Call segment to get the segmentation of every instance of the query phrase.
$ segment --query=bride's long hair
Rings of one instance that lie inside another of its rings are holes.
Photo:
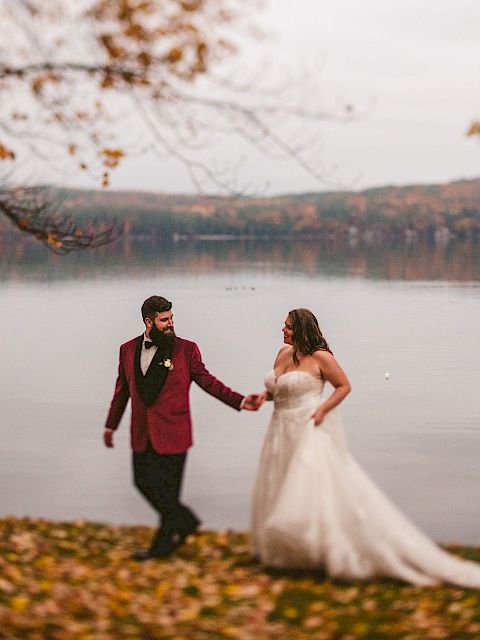
[[[307,355],[311,355],[318,350],[324,350],[332,353],[330,348],[320,329],[317,318],[311,311],[305,308],[291,310],[288,314],[291,320],[293,332],[293,359],[297,366],[299,362],[297,354]]]

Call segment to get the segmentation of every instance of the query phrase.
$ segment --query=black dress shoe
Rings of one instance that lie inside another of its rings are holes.
[[[150,548],[145,550],[139,550],[134,552],[130,557],[130,559],[137,561],[143,561],[151,559],[155,556],[152,555]]]
[[[131,559],[138,561],[145,561],[151,559],[159,559],[166,558],[175,550],[176,546],[172,541],[162,541],[162,543],[150,548],[145,550],[141,550],[137,551],[132,554]]]
[[[172,533],[172,537],[170,539],[170,543],[172,547],[172,552],[182,546],[182,545],[189,536],[197,530],[201,523],[199,521],[195,523],[192,523],[188,526],[181,527]]]
[[[175,532],[173,536],[173,540],[177,547],[184,543],[187,537],[197,531],[201,524],[200,520],[195,520],[197,521],[191,523],[187,526],[181,527]]]

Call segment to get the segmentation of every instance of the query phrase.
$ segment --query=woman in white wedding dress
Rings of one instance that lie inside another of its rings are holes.
[[[308,309],[296,309],[289,313],[283,329],[285,346],[278,353],[273,370],[266,376],[266,390],[259,395],[259,404],[273,399],[274,410],[262,450],[252,501],[252,550],[262,563],[271,567],[322,570],[332,577],[346,579],[365,579],[377,576],[389,576],[417,585],[430,585],[446,582],[466,587],[480,588],[480,564],[458,558],[444,551],[413,525],[388,499],[353,459],[347,448],[341,420],[336,408],[350,391],[350,385],[347,377],[333,356],[313,314]],[[322,392],[326,380],[335,388],[329,397],[323,399]]]

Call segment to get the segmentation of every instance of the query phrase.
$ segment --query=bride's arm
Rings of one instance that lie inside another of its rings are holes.
[[[347,376],[334,357],[331,353],[327,351],[320,350],[314,353],[314,357],[319,367],[322,378],[330,383],[335,388],[332,393],[321,406],[317,409],[313,415],[315,426],[320,425],[328,412],[339,404],[348,394],[351,390],[351,386]]]
[[[257,395],[258,400],[257,401],[257,405],[259,409],[265,401],[273,401],[273,395],[266,389]],[[280,358],[282,354],[286,352],[290,348],[287,346],[283,346],[279,351],[274,362],[273,367],[274,373]]]
[[[257,399],[258,397],[257,403],[258,405],[258,401],[262,403],[258,406],[260,407],[265,401],[269,401],[273,400],[273,396],[267,389],[264,390],[258,394]]]

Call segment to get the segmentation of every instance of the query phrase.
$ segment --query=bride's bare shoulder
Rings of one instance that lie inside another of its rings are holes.
[[[292,349],[291,345],[284,345],[279,350],[275,359],[275,364],[276,364],[280,361],[287,358],[291,353]]]
[[[319,368],[323,378],[324,373],[329,370],[333,367],[338,367],[338,364],[335,359],[333,355],[330,351],[323,349],[319,349],[312,354],[314,360],[316,364]]]
[[[319,349],[313,353],[313,356],[316,361],[320,363],[323,362],[331,362],[335,360],[333,354],[329,351],[325,349]]]

